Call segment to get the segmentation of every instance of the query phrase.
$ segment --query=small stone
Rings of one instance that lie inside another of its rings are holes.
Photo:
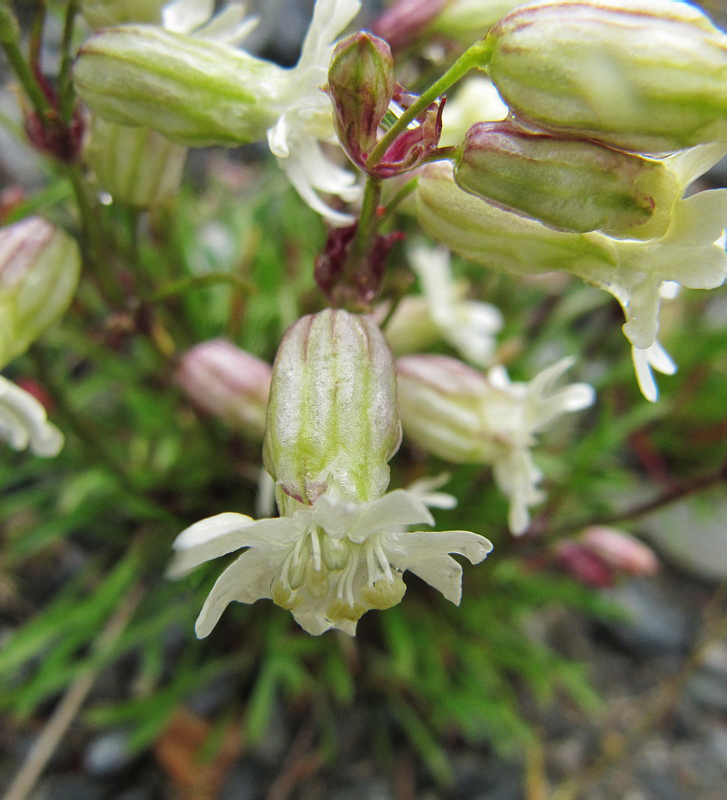
[[[85,750],[84,757],[84,765],[90,774],[97,777],[110,777],[118,774],[126,769],[133,760],[134,755],[129,746],[128,734],[123,731],[111,731],[102,734],[92,740]]]
[[[599,623],[623,646],[636,654],[649,655],[681,654],[687,651],[691,643],[691,627],[687,614],[675,605],[666,592],[650,579],[635,579],[603,592],[604,597],[615,605],[624,615],[624,619],[604,619]]]

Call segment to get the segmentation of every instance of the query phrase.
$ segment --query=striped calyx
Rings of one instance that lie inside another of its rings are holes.
[[[380,330],[369,318],[329,309],[302,318],[285,333],[274,363],[263,455],[266,469],[276,481],[278,502],[281,514],[290,514],[302,504],[311,505],[320,495],[329,494],[347,500],[371,502],[384,494],[389,482],[388,461],[398,448],[401,437],[394,366],[390,350]]]
[[[727,36],[691,3],[668,0],[559,0],[555,2],[536,2],[519,6],[492,28],[487,38],[491,46],[490,76],[515,116],[547,130],[598,140],[617,147],[647,153],[669,152],[711,141],[727,142]]]
[[[78,280],[81,262],[79,249],[74,239],[60,229],[39,217],[30,217],[13,225],[0,229],[0,318],[2,322],[0,329],[0,367],[19,355],[65,312],[72,299]]]
[[[459,152],[454,177],[460,188],[509,210],[535,218],[552,227],[579,232],[598,230],[615,236],[652,237],[663,235],[668,228],[671,209],[683,190],[675,177],[662,162],[617,150],[589,141],[530,133],[504,121],[477,123],[470,128]]]
[[[84,155],[101,185],[116,201],[139,208],[154,208],[172,201],[179,191],[188,148],[174,143],[155,131],[146,128],[128,127],[94,117],[92,121]]]
[[[277,120],[279,109],[278,95],[284,88],[285,70],[271,63],[257,59],[239,50],[210,40],[200,39],[154,27],[128,25],[100,32],[89,38],[80,49],[74,71],[74,85],[79,95],[95,113],[119,124],[154,129],[174,142],[194,146],[220,145],[233,146],[266,139],[266,130]]]

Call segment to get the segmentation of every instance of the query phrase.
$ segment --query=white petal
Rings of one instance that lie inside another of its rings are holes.
[[[245,17],[246,9],[244,3],[234,3],[223,10],[202,27],[195,31],[195,37],[215,41],[233,47],[237,46],[259,25],[259,17]]]
[[[320,66],[327,71],[330,59],[330,49],[335,39],[343,30],[360,10],[361,4],[360,0],[317,0],[310,25],[303,45],[301,57],[295,69],[309,69],[314,66]]]
[[[525,532],[530,522],[528,510],[530,506],[542,501],[545,497],[544,493],[537,488],[543,474],[536,466],[528,449],[520,448],[513,451],[506,457],[496,462],[493,468],[493,474],[496,482],[501,490],[510,500],[508,522],[511,533],[517,536]]]
[[[448,509],[452,509],[456,507],[458,503],[457,498],[450,494],[434,491],[444,485],[450,480],[451,474],[444,472],[437,476],[421,478],[413,482],[406,487],[406,491],[414,496],[426,506],[431,508]]]
[[[52,457],[58,455],[64,443],[64,436],[52,423],[48,422],[46,412],[42,404],[29,393],[10,381],[0,376],[0,438],[5,438],[13,449],[21,450],[27,447],[36,455],[43,457]]]
[[[461,599],[461,590],[462,568],[460,564],[448,555],[440,555],[408,564],[408,570],[439,591],[447,599],[458,606]]]
[[[492,543],[483,536],[467,531],[415,531],[413,532],[389,532],[382,534],[383,545],[391,564],[400,569],[410,569],[409,565],[437,556],[454,553],[465,556],[473,564],[481,562],[492,549]]]
[[[727,147],[721,143],[711,143],[690,148],[663,159],[667,168],[675,174],[680,185],[685,188],[727,155]]]
[[[651,369],[667,375],[674,374],[677,369],[676,365],[669,355],[657,341],[647,349],[632,348],[632,357],[638,384],[643,396],[652,403],[658,399],[658,388]]]
[[[423,503],[405,490],[400,489],[389,493],[364,507],[355,520],[354,524],[348,532],[348,538],[354,542],[362,542],[372,534],[403,525],[416,524],[423,524],[434,525],[434,520],[431,514]]]
[[[281,572],[281,554],[262,550],[249,550],[243,554],[223,572],[214,585],[204,604],[196,622],[195,629],[198,638],[205,638],[214,628],[228,604],[232,602],[252,603],[259,599],[270,598],[272,582]]]
[[[173,544],[176,553],[166,573],[171,577],[177,577],[205,562],[244,547],[255,547],[271,551],[284,549],[297,534],[297,529],[292,520],[286,518],[261,520],[255,521],[245,515],[227,512],[199,521],[183,531],[177,538]]]
[[[215,4],[214,0],[173,0],[165,5],[162,11],[162,23],[164,28],[170,31],[185,34],[189,33],[209,20],[213,13]]]

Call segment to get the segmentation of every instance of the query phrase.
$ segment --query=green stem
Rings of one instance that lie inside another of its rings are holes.
[[[106,299],[113,305],[119,306],[123,305],[123,296],[120,288],[112,278],[111,263],[104,264],[102,257],[105,251],[105,245],[104,234],[99,223],[99,208],[95,207],[88,193],[80,168],[76,163],[67,166],[66,173],[72,184],[81,219],[83,234],[85,241],[87,257],[86,262],[90,267]]]
[[[484,67],[490,59],[492,48],[488,40],[481,40],[471,47],[427,90],[407,109],[403,113],[381,139],[368,157],[366,165],[368,170],[373,169],[381,160],[392,143],[407,127],[420,114],[472,69]]]
[[[66,11],[61,49],[61,61],[58,82],[59,108],[61,118],[66,124],[70,122],[73,110],[74,92],[71,77],[72,58],[71,51],[77,6],[76,0],[69,0]]]
[[[21,52],[17,42],[2,42],[2,45],[12,69],[20,83],[25,93],[31,102],[42,123],[44,123],[53,110],[49,102],[39,85],[28,63]]]
[[[379,221],[381,224],[391,218],[398,207],[416,188],[418,182],[418,178],[411,178],[386,204],[385,209]]]
[[[367,179],[363,197],[361,213],[355,237],[351,247],[349,263],[353,269],[357,269],[360,262],[371,247],[378,227],[377,211],[381,195],[382,185],[381,179],[369,176]]]

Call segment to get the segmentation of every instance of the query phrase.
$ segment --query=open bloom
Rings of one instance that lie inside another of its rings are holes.
[[[454,182],[450,165],[440,163],[426,167],[417,187],[417,212],[420,223],[431,235],[468,260],[501,271],[529,275],[556,270],[565,271],[609,292],[621,304],[626,320],[622,330],[634,349],[634,359],[642,388],[651,384],[645,378],[650,366],[662,371],[666,363],[656,346],[663,285],[676,282],[686,287],[708,289],[720,286],[727,276],[727,255],[721,240],[727,218],[727,189],[706,190],[674,202],[666,234],[647,240],[617,239],[597,232],[581,233],[554,230],[535,220],[508,212],[460,190]],[[663,162],[684,189],[723,155],[726,149],[721,145],[704,145],[671,156]],[[655,392],[649,391],[647,399],[655,400]]]
[[[94,113],[126,126],[151,128],[178,144],[190,146],[222,145],[232,147],[265,139],[296,190],[307,203],[334,224],[349,224],[353,218],[330,207],[320,198],[320,193],[338,195],[343,201],[352,201],[361,193],[354,174],[329,160],[320,144],[336,143],[331,102],[323,90],[336,37],[360,9],[360,0],[318,0],[298,65],[289,70],[230,46],[249,30],[247,21],[240,18],[239,7],[197,28],[204,16],[191,0],[163,7],[163,27],[148,25],[123,25],[94,34],[81,46],[74,70],[74,87]]]
[[[36,455],[44,457],[56,456],[62,448],[64,440],[63,434],[51,423],[47,420],[46,412],[42,404],[31,394],[0,375],[0,438],[5,439],[14,450],[22,450],[28,448]]]
[[[466,360],[479,366],[490,365],[496,344],[496,335],[502,327],[502,315],[496,307],[488,303],[466,299],[467,282],[454,280],[451,273],[450,256],[445,248],[415,244],[409,248],[410,263],[419,280],[423,292],[422,296],[411,295],[402,299],[386,330],[387,339],[395,354],[402,355],[422,351],[441,340],[446,341]],[[376,318],[385,316],[387,309],[384,304],[375,311]]]
[[[242,548],[249,548],[220,575],[205,603],[195,626],[198,637],[207,637],[230,602],[252,603],[264,597],[287,609],[306,631],[316,636],[334,627],[354,636],[358,619],[369,609],[385,609],[399,603],[406,589],[401,574],[408,569],[458,605],[461,595],[461,566],[448,554],[457,553],[478,564],[491,550],[491,544],[481,536],[465,531],[432,532],[403,530],[405,525],[434,524],[430,513],[420,501],[404,490],[397,490],[370,502],[357,502],[323,494],[311,505],[300,504],[298,510],[283,518],[254,521],[243,514],[226,513],[201,521],[182,532],[175,543],[176,556],[170,568],[171,575],[179,575],[208,560]]]
[[[461,591],[461,567],[449,554],[460,553],[476,564],[492,549],[490,543],[478,534],[462,531],[435,532],[407,531],[406,526],[434,523],[425,503],[451,505],[449,496],[432,494],[438,480],[385,494],[389,481],[388,461],[400,445],[400,427],[393,360],[382,334],[370,319],[335,309],[301,318],[284,336],[274,364],[264,450],[265,467],[275,482],[276,499],[282,518],[255,521],[241,514],[225,513],[197,523],[181,533],[174,545],[177,553],[169,571],[177,576],[205,561],[242,548],[249,548],[220,576],[197,619],[197,636],[207,636],[230,601],[249,603],[265,597],[291,612],[300,625],[314,636],[334,627],[354,635],[358,619],[369,609],[386,609],[398,603],[406,590],[401,573],[409,569],[458,604]]]
[[[542,372],[529,382],[510,382],[504,367],[495,367],[485,375],[454,359],[441,356],[408,356],[397,360],[400,408],[405,435],[419,446],[452,463],[478,463],[491,465],[497,485],[510,500],[509,527],[514,534],[522,534],[529,525],[529,507],[543,500],[545,495],[539,487],[542,475],[530,452],[536,443],[536,435],[546,429],[561,415],[588,407],[594,400],[594,390],[586,384],[572,384],[555,390],[554,383],[572,364],[572,359],[564,359]]]

